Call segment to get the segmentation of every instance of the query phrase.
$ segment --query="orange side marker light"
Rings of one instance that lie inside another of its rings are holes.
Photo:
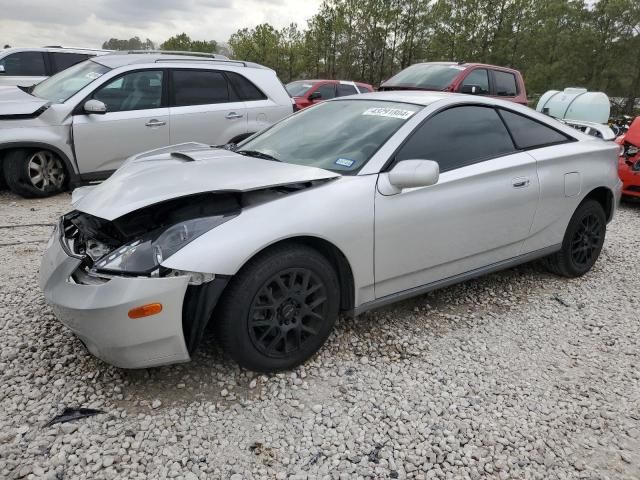
[[[129,318],[133,319],[137,319],[146,317],[154,315],[160,313],[162,310],[162,304],[158,303],[152,303],[130,309],[128,313]]]

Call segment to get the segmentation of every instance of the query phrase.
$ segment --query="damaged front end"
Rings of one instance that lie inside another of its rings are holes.
[[[183,306],[183,329],[185,341],[190,355],[195,350],[221,293],[229,280],[209,272],[190,272],[168,269],[161,265],[164,260],[199,236],[237,216],[242,209],[239,195],[223,193],[205,193],[171,200],[137,210],[111,221],[103,219],[81,211],[73,211],[61,218],[59,227],[62,245],[67,254],[80,260],[79,266],[72,274],[73,281],[82,285],[99,285],[115,277],[136,277],[159,278],[187,276],[189,283]]]
[[[73,211],[61,217],[59,227],[61,244],[67,255],[77,259],[80,263],[71,276],[72,281],[81,285],[101,285],[114,278],[153,278],[188,277],[188,284],[182,307],[182,328],[185,342],[190,356],[195,351],[213,314],[216,305],[231,277],[208,272],[197,272],[172,269],[162,266],[163,261],[201,235],[241,214],[242,210],[312,187],[326,180],[319,180],[266,188],[247,192],[209,192],[171,199],[130,212],[113,220],[107,220],[82,211]]]

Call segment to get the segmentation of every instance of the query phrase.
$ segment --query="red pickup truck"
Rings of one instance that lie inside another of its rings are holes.
[[[454,92],[495,97],[521,104],[527,106],[527,97],[523,77],[519,71],[505,67],[476,63],[434,62],[415,64],[403,70],[388,80],[382,83],[379,90],[429,90]]]

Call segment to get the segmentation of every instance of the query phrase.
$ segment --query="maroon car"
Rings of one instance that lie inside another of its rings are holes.
[[[316,103],[338,97],[371,92],[374,90],[371,85],[359,82],[336,80],[302,80],[292,82],[286,85],[286,89],[294,100],[298,111]]]
[[[379,91],[392,90],[430,90],[454,92],[495,97],[521,104],[527,106],[527,97],[523,77],[519,71],[504,67],[477,63],[435,62],[415,64],[405,69],[381,84]]]

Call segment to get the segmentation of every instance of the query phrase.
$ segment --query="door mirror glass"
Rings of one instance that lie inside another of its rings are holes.
[[[103,114],[107,113],[107,108],[104,103],[100,101],[95,99],[91,99],[86,102],[83,107],[86,114]]]
[[[311,101],[322,99],[322,95],[321,92],[317,91],[312,93],[311,93],[308,98]]]
[[[468,84],[464,84],[461,88],[461,93],[469,94],[476,95],[474,94],[478,94],[482,91],[481,90],[480,86],[476,85]]]
[[[388,175],[389,183],[398,189],[413,188],[430,186],[436,184],[439,178],[439,165],[436,161],[414,159],[412,160],[405,160],[401,161],[395,165]]]

